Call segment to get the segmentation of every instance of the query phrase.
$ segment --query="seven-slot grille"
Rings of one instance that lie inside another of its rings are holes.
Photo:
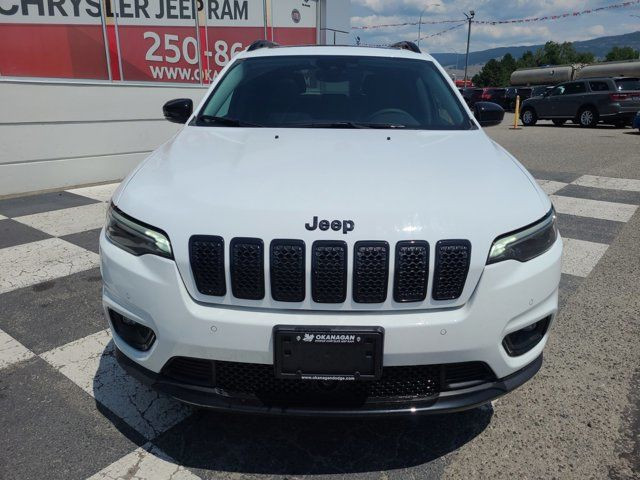
[[[301,240],[278,240],[271,241],[269,256],[271,296],[274,300],[284,302],[301,302],[305,300],[306,282],[310,276],[312,300],[317,303],[341,303],[346,302],[348,261],[348,245],[342,241],[315,241],[311,247],[311,273],[306,272],[306,244]],[[189,241],[189,256],[196,286],[200,293],[213,296],[226,296],[225,254],[227,256],[232,296],[242,299],[261,300],[265,295],[265,265],[263,240],[255,238],[233,238],[226,254],[223,238],[218,236],[195,235]],[[352,289],[353,302],[362,303],[384,303],[387,299],[390,246],[385,241],[358,241],[354,246]],[[393,301],[398,302],[420,302],[426,300],[429,274],[429,244],[425,241],[400,241],[395,246]],[[453,300],[460,297],[464,289],[470,263],[471,245],[468,240],[443,240],[436,243],[432,296],[433,300]]]

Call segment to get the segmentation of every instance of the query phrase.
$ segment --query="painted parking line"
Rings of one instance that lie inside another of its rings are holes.
[[[622,222],[627,222],[634,214],[637,208],[636,205],[618,203],[578,198],[559,195],[551,195],[550,198],[557,212],[570,215],[574,215]]]
[[[197,480],[201,479],[182,466],[177,465],[174,460],[167,455],[158,448],[149,443],[146,444],[120,459],[89,478],[88,480],[117,480],[124,479],[147,480]]]
[[[13,364],[30,358],[34,356],[34,354],[20,343],[4,331],[0,330],[0,370]]]
[[[47,362],[127,423],[146,438],[151,439],[173,426],[188,416],[191,412],[190,408],[167,396],[158,393],[143,385],[121,369],[115,357],[115,350],[108,330],[104,330],[39,355]]]
[[[69,190],[67,192],[86,197],[103,202],[108,202],[111,198],[114,192],[120,183],[110,183],[112,184],[99,185],[95,186],[78,188]]]
[[[577,185],[607,189],[621,190],[628,191],[640,192],[640,180],[634,179],[618,178],[587,175],[583,175],[573,182],[572,183]]]
[[[0,250],[0,293],[6,292],[68,275],[99,266],[99,255],[65,241],[57,238],[51,238],[6,248]]]
[[[102,227],[104,223],[108,205],[104,202],[41,213],[15,218],[14,220],[50,234],[54,236],[60,236],[72,234]]]
[[[551,195],[555,193],[568,185],[567,183],[551,180],[536,180],[540,186],[547,195]]]
[[[609,245],[569,238],[563,238],[562,273],[582,277],[587,277],[600,260],[608,248]]]

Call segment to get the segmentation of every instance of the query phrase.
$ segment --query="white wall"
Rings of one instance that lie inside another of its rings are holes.
[[[152,85],[125,85],[98,83],[65,83],[61,82],[6,80],[0,81],[0,151],[0,195],[20,193],[121,179],[154,149],[174,134],[181,127],[163,120],[161,108],[164,102],[174,98],[192,98],[196,104],[207,90],[201,87],[183,87]]]
[[[320,3],[320,21],[321,43],[325,44],[348,45],[353,44],[350,31],[350,24],[351,8],[349,0],[327,0]]]

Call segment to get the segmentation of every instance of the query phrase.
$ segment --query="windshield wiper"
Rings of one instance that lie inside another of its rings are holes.
[[[396,124],[367,123],[347,121],[338,121],[336,122],[318,122],[300,123],[282,124],[281,127],[300,128],[336,128],[373,129],[405,128],[406,125]]]
[[[199,126],[203,123],[208,124],[216,123],[222,125],[233,127],[263,127],[263,125],[252,123],[230,118],[217,116],[207,115],[200,115],[196,117],[196,122]]]

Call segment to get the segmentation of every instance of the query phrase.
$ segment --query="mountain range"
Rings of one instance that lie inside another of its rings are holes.
[[[615,46],[629,46],[640,51],[640,31],[635,32],[613,36],[608,36],[596,38],[589,40],[572,42],[576,50],[580,52],[592,52],[596,58],[604,58],[609,51]],[[501,47],[480,51],[470,52],[469,57],[469,65],[483,65],[491,59],[497,59],[502,58],[505,54],[510,53],[513,57],[518,58],[528,50],[534,52],[545,45],[539,45]],[[433,53],[432,56],[445,67],[456,66],[464,68],[465,55],[453,53]]]

